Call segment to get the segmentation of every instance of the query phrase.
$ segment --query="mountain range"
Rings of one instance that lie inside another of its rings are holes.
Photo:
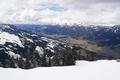
[[[22,24],[0,24],[0,66],[8,68],[9,67],[15,68],[20,67],[18,68],[28,69],[43,66],[47,67],[48,66],[63,66],[74,65],[76,60],[85,60],[92,61],[104,59],[119,59],[120,57],[120,27],[119,25],[111,26],[97,26],[89,25],[91,26],[75,25],[66,25],[68,24],[62,25],[48,25]]]

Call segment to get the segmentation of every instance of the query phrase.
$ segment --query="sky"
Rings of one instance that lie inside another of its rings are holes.
[[[93,25],[100,25],[98,24],[104,25],[109,24],[107,25],[118,24],[120,23],[120,0],[0,0],[0,23],[31,23],[38,24],[42,23],[57,24],[64,24],[66,23],[71,24],[78,23],[76,24]]]

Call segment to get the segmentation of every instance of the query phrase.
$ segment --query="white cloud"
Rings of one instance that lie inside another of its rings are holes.
[[[1,0],[0,3],[0,22],[11,23],[76,23],[93,24],[119,24],[120,22],[120,16],[119,18],[120,9],[119,4],[120,6],[120,1],[118,0],[92,0],[90,3],[90,0]]]

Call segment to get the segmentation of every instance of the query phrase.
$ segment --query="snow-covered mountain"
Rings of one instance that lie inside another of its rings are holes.
[[[71,50],[71,47],[64,43],[57,40],[52,39],[39,35],[37,35],[33,33],[20,30],[13,28],[13,26],[11,25],[7,25],[5,24],[0,26],[0,66],[7,67],[14,67],[27,68],[31,68],[41,66],[51,66],[51,65],[55,66],[60,65],[70,65],[74,64],[74,61],[69,64],[65,63],[65,60],[63,64],[63,62],[59,60],[57,63],[55,60],[55,58],[62,58],[62,53],[60,57],[58,56],[60,52],[58,52],[64,50],[68,49]],[[54,62],[49,62],[52,61]]]
[[[120,58],[119,51],[119,37],[120,31],[119,26],[110,27],[96,26],[87,26],[87,27],[75,25],[69,27],[68,25],[61,25],[63,26],[57,25],[15,25],[5,24],[1,24],[0,27],[0,66],[3,67],[17,67],[27,69],[42,66],[61,66],[74,65],[76,60],[86,60],[91,61],[103,59],[116,59]],[[71,42],[67,42],[72,38],[77,40],[72,40]],[[83,43],[86,41],[87,43]],[[85,47],[86,45],[87,44],[87,47]],[[79,39],[81,39],[82,36],[82,40]],[[93,42],[88,42],[91,41]],[[77,46],[76,44],[77,42]]]
[[[66,25],[68,24],[64,25],[37,25],[21,24],[16,24],[16,26],[15,24],[16,28],[21,28],[19,29],[30,31],[39,33],[52,34],[65,35],[73,37],[81,37],[81,36],[85,38],[97,41],[103,40],[104,43],[107,43],[104,41],[108,41],[109,42],[108,45],[111,43],[113,44],[113,40],[115,45],[116,44],[120,43],[119,40],[120,42],[119,38],[120,30],[120,25],[110,26],[100,26],[88,25],[90,26],[79,25],[75,24],[77,25]]]
[[[17,25],[18,24],[14,25],[18,28],[20,28],[20,29],[34,32],[38,34],[42,34],[41,33],[54,36],[55,38],[58,37],[57,38],[61,37],[59,38],[64,37],[71,37],[75,39],[76,38],[81,38],[95,42],[99,45],[102,46],[107,46],[115,48],[117,46],[119,46],[120,42],[120,25],[109,26],[105,26],[101,25],[103,26],[98,25],[100,26],[90,25],[86,26],[82,25],[76,25],[78,24],[72,25],[66,25],[68,24],[62,25],[35,25],[21,24]],[[56,34],[57,36],[55,36]]]

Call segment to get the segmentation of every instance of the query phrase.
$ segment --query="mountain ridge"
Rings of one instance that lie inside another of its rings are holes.
[[[118,34],[119,32],[119,27],[111,28],[105,28],[101,27],[96,30],[96,29],[89,27],[79,27],[75,26],[71,27],[63,27],[56,25],[52,26],[50,25],[44,26],[39,25],[35,26],[31,25],[19,25],[7,24],[3,24],[1,25],[0,26],[0,40],[5,41],[4,44],[0,44],[0,66],[3,67],[11,67],[15,68],[17,67],[25,69],[28,69],[43,66],[63,66],[74,65],[76,60],[85,60],[92,61],[104,59],[118,59],[120,58],[119,49],[119,42],[107,45],[105,43],[98,42],[95,40],[100,40],[100,39],[104,42],[106,41],[107,36],[101,37],[97,39],[96,39],[99,33],[103,34],[102,35],[110,33],[113,34]],[[104,48],[100,50],[105,50],[106,52],[107,53],[101,52],[99,50],[100,46],[102,48]],[[4,35],[2,34],[10,36],[10,38],[1,35]],[[98,47],[98,51],[96,53],[95,48],[97,49]],[[118,52],[117,54],[116,52],[117,50],[114,50],[118,48]],[[116,48],[114,49],[112,49],[109,47],[113,47]],[[17,39],[13,39],[11,38],[17,37]],[[113,52],[110,52],[110,50],[113,50]],[[112,37],[111,35],[110,40]],[[85,43],[83,42],[84,40],[85,42]],[[22,46],[20,45],[21,43],[22,45]],[[94,38],[93,36],[94,33]],[[80,41],[81,39],[81,43]]]

